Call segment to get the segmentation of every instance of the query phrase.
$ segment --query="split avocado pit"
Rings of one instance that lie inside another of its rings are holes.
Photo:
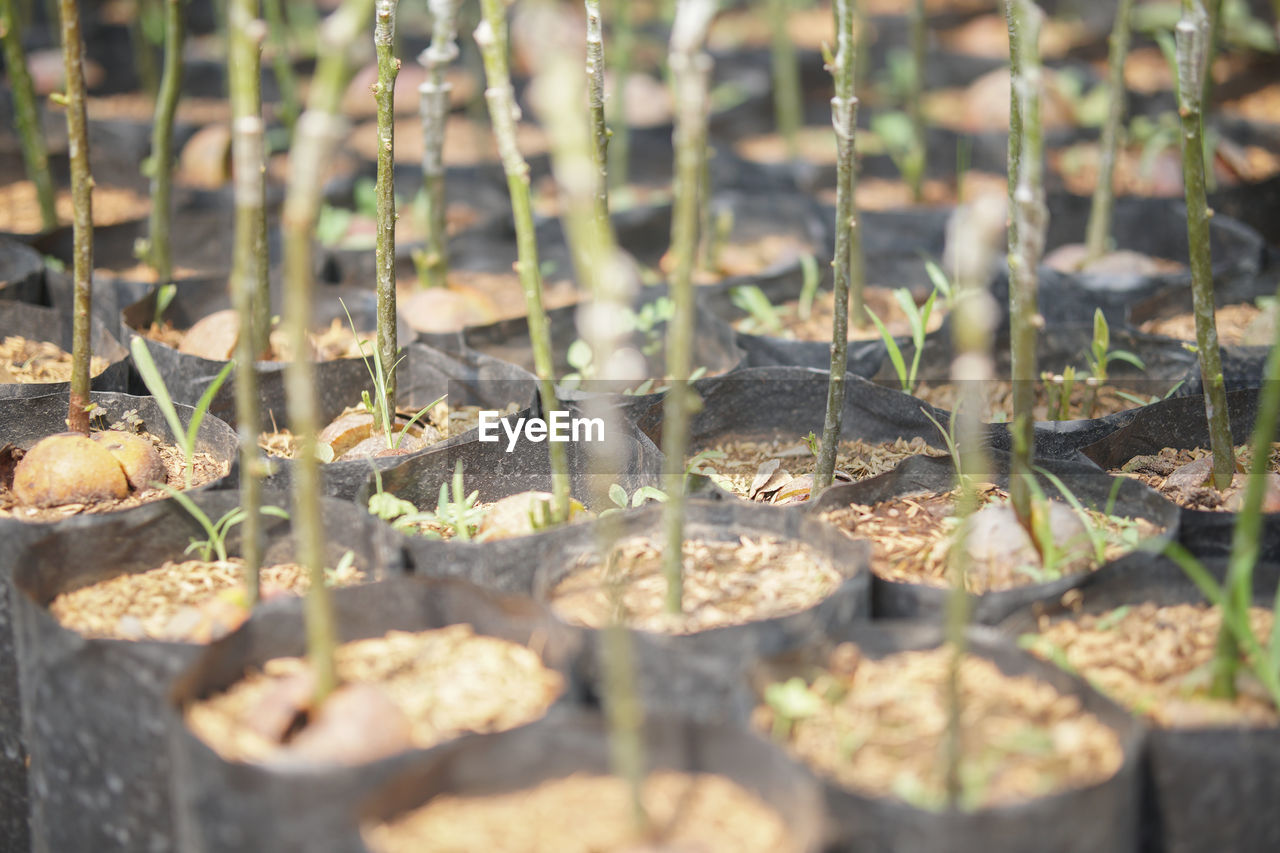
[[[103,501],[124,499],[133,491],[141,491],[167,479],[165,465],[153,443],[142,436],[116,431],[107,431],[84,436],[77,433],[61,433],[43,439],[28,451],[14,469],[13,492],[22,504],[43,508],[72,504],[93,504]]]

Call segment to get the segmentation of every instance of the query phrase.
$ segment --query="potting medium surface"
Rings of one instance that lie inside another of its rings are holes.
[[[43,229],[35,186],[29,181],[17,181],[0,186],[0,232],[16,234],[39,234]],[[92,192],[93,222],[95,226],[106,226],[131,220],[146,215],[150,208],[150,200],[128,189],[106,186],[96,186]],[[56,195],[55,204],[58,220],[68,224],[72,217],[72,201],[70,192],[63,190]]]
[[[1280,717],[1265,690],[1249,678],[1237,679],[1237,695],[1233,700],[1210,697],[1208,690],[1221,622],[1221,610],[1201,603],[1160,606],[1150,601],[1057,620],[1041,616],[1037,633],[1022,635],[1021,644],[1033,653],[1081,675],[1102,692],[1160,727],[1179,728],[1243,726],[1273,727],[1280,723]],[[1264,607],[1249,607],[1248,620],[1255,637],[1269,637],[1274,615]]]
[[[234,311],[227,309],[206,316],[189,329],[179,330],[167,322],[161,325],[152,325],[144,332],[148,338],[172,347],[183,353],[217,361],[224,361],[232,358],[239,333],[239,320]],[[354,332],[344,319],[335,318],[328,326],[308,334],[308,344],[315,360],[328,361],[347,358],[372,357],[375,334],[371,332]],[[293,357],[283,329],[274,328],[269,337],[270,350],[268,361],[289,361]]]
[[[65,627],[92,638],[200,643],[210,642],[233,630],[250,615],[244,596],[244,563],[239,557],[221,561],[189,560],[168,562],[150,571],[122,575],[58,595],[49,606],[51,614]],[[264,602],[280,595],[303,595],[310,586],[309,572],[297,563],[286,563],[260,567],[258,592]],[[367,574],[350,563],[326,570],[326,586],[339,587],[364,582]]]
[[[670,634],[684,634],[783,616],[804,611],[828,597],[844,579],[829,560],[803,544],[765,536],[754,538],[743,536],[734,541],[685,540],[683,544],[682,612],[671,614],[664,608],[668,585],[662,571],[663,550],[660,544],[644,536],[619,541],[606,564],[587,556],[551,590],[550,601],[555,612],[569,622],[598,628],[611,624],[617,612],[628,627]]]
[[[1146,484],[1180,506],[1189,509],[1229,512],[1237,511],[1242,504],[1252,453],[1251,445],[1242,445],[1232,448],[1236,466],[1230,487],[1220,491],[1211,484],[1213,459],[1211,450],[1203,447],[1187,449],[1162,448],[1157,453],[1136,456],[1111,473],[1136,479]],[[1274,443],[1266,474],[1268,481],[1263,503],[1263,512],[1280,512],[1280,443]]]
[[[1141,406],[1143,401],[1124,396],[1123,389],[1110,385],[1094,387],[1087,384],[1082,371],[1069,389],[1069,403],[1063,416],[1058,403],[1063,386],[1060,379],[1051,388],[1041,379],[1034,383],[1035,397],[1032,412],[1035,421],[1065,420],[1095,418]],[[980,415],[985,422],[1004,422],[1010,420],[1013,409],[1012,401],[1013,383],[1007,380],[991,380],[984,385],[985,402]],[[912,394],[941,410],[953,411],[959,403],[959,388],[951,382],[921,381]]]
[[[1269,346],[1274,339],[1277,319],[1277,308],[1274,304],[1264,309],[1252,303],[1238,303],[1215,308],[1215,323],[1220,344],[1224,346]],[[1196,341],[1195,314],[1184,313],[1144,321],[1138,327],[1141,332],[1162,335],[1185,341]]]
[[[807,439],[790,441],[779,438],[762,437],[721,441],[702,448],[697,471],[711,477],[720,487],[751,501],[780,504],[806,500],[810,492],[816,456]],[[873,477],[891,470],[906,458],[920,454],[940,456],[946,454],[919,437],[908,440],[899,438],[891,442],[871,442],[857,439],[840,442],[836,461],[837,481],[853,482]]]
[[[565,689],[564,676],[544,666],[537,652],[519,644],[474,632],[466,623],[420,632],[392,631],[381,637],[343,643],[336,651],[337,674],[342,685],[319,709],[312,707],[315,679],[305,658],[273,658],[224,691],[191,704],[184,711],[190,729],[226,760],[239,762],[312,761],[358,764],[413,748],[426,748],[469,732],[498,732],[540,718]]]
[[[1085,507],[1084,518],[1063,530],[1055,529],[1055,541],[1062,559],[1046,570],[1042,558],[1021,529],[1003,525],[971,537],[964,586],[974,594],[1041,582],[1068,574],[1089,571],[1136,548],[1141,540],[1159,532],[1159,528],[1145,519],[1118,518]],[[870,505],[854,504],[823,512],[820,517],[856,538],[867,538],[872,544],[872,571],[880,578],[941,588],[950,585],[949,553],[958,524],[954,514],[957,491],[907,494]],[[990,484],[979,484],[981,504],[988,509],[1008,504],[1008,492]],[[1092,542],[1085,529],[1086,522],[1105,541],[1103,561],[1096,560]],[[1060,512],[1067,506],[1054,501]]]
[[[0,343],[0,382],[37,383],[58,383],[70,381],[72,370],[72,355],[51,342],[33,340],[20,336],[5,336]],[[110,364],[109,360],[93,355],[90,362],[90,376],[96,376],[104,371]]]
[[[438,795],[423,806],[384,824],[366,828],[363,834],[373,853],[463,853],[483,851],[530,853],[597,853],[601,851],[658,849],[699,851],[703,853],[800,853],[781,818],[766,802],[725,777],[663,770],[646,775],[640,796],[651,833],[637,838],[629,783],[613,775],[577,774],[544,782],[533,789],[483,796]]]
[[[793,300],[772,307],[772,314],[750,315],[740,319],[733,324],[737,331],[753,334],[769,335],[807,341],[827,342],[831,340],[834,315],[834,296],[828,291],[823,290],[814,297],[807,314],[802,312],[799,300]],[[896,337],[911,335],[909,320],[893,292],[882,287],[869,287],[863,291],[865,311],[873,313],[884,325],[889,334]],[[848,340],[878,340],[883,335],[867,313],[860,324],[850,315],[847,331]],[[940,328],[946,315],[945,306],[935,301],[925,330],[931,332]]]
[[[769,686],[752,717],[756,728],[771,735],[824,776],[858,792],[904,800],[918,807],[939,810],[946,806],[945,752],[948,713],[947,686],[953,655],[951,648],[898,652],[877,660],[862,655],[857,647],[846,642],[832,651],[825,671],[810,679],[798,676]],[[992,662],[970,655],[960,662],[959,680],[965,723],[962,739],[962,808],[977,809],[1009,804],[1103,781],[1119,771],[1123,758],[1122,743],[1114,730],[1083,709],[1079,697],[1063,694],[1035,676],[1006,676]]]

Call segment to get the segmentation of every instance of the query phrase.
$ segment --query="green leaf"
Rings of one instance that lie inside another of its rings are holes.
[[[167,388],[148,350],[145,339],[141,336],[135,335],[131,341],[130,348],[135,366],[148,390],[160,409],[175,440],[181,440],[185,433],[184,428]]]
[[[609,489],[609,496],[611,501],[619,507],[627,507],[627,494],[623,487],[614,482]]]
[[[575,339],[569,346],[566,352],[566,360],[569,365],[579,371],[585,372],[591,365],[593,361],[593,354],[590,345],[582,339]]]
[[[864,306],[864,309],[877,327],[886,346],[891,361],[899,378],[903,392],[910,393],[911,390],[906,363],[897,342],[887,329],[881,320],[869,306]]]
[[[822,710],[822,700],[812,692],[802,678],[794,677],[785,682],[771,684],[765,689],[764,700],[778,716],[791,720],[802,719],[813,716]]]

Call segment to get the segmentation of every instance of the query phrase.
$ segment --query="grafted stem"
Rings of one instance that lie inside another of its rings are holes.
[[[509,38],[505,11],[511,0],[481,0],[482,18],[475,32],[475,40],[482,53],[487,83],[485,94],[508,186],[516,228],[518,257],[516,265],[526,301],[527,321],[544,413],[558,410],[549,323],[543,306],[541,274],[530,194],[529,166],[517,148],[517,122],[520,114],[515,102],[507,58]],[[553,501],[553,519],[559,523],[568,519],[570,490],[566,449],[563,443],[549,442]]]
[[[182,82],[185,27],[183,0],[165,0],[165,49],[162,75],[155,107],[150,157],[151,181],[151,207],[148,231],[148,258],[159,283],[168,283],[172,277],[172,249],[170,237],[170,227],[172,212],[173,128]]]
[[[832,121],[837,143],[837,183],[835,253],[832,261],[834,306],[828,392],[821,445],[815,469],[812,493],[816,495],[832,483],[842,427],[847,361],[848,331],[851,291],[853,291],[855,246],[859,230],[855,193],[855,143],[858,100],[854,88],[855,63],[854,16],[851,0],[835,0],[837,50],[829,67],[834,79],[835,93],[832,99]],[[862,312],[860,295],[854,302],[855,317]]]
[[[384,395],[377,402],[384,413],[383,423],[394,423],[397,396],[396,363],[398,355],[396,316],[395,238],[396,208],[394,189],[394,88],[400,62],[394,55],[396,0],[376,0],[374,38],[379,78],[374,87],[377,110],[378,149],[376,194],[377,204],[376,243],[375,254],[377,301],[377,353],[385,383],[379,391]]]
[[[92,287],[93,251],[92,177],[90,168],[83,59],[84,49],[77,0],[58,0],[66,89],[66,114],[73,213],[73,303],[72,366],[67,424],[69,430],[87,435],[89,431]]]
[[[14,0],[0,0],[0,38],[3,42],[5,63],[13,104],[15,122],[20,138],[26,174],[35,187],[43,231],[49,231],[57,226],[54,189],[38,115],[33,83],[27,66],[21,31],[15,11]]]
[[[1119,0],[1112,32],[1109,40],[1108,111],[1101,133],[1098,178],[1093,196],[1086,237],[1086,264],[1095,261],[1107,252],[1110,239],[1114,197],[1114,169],[1123,128],[1126,86],[1124,76],[1124,68],[1129,49],[1131,30],[1129,22],[1133,0]]]
[[[344,123],[339,114],[340,101],[351,72],[346,58],[350,45],[368,25],[374,0],[346,0],[321,24],[319,58],[305,111],[299,119],[290,158],[290,173],[282,214],[285,248],[285,291],[284,324],[292,353],[306,354],[312,303],[312,240],[320,202],[323,170],[343,135]],[[322,489],[316,439],[319,421],[313,362],[307,357],[296,357],[286,366],[286,383],[290,428],[298,440],[293,479],[293,519],[299,562],[308,569],[310,584],[307,600],[307,627],[309,656],[316,675],[317,702],[323,700],[338,684],[334,660],[336,633],[333,610],[324,575],[324,534],[320,500]]]

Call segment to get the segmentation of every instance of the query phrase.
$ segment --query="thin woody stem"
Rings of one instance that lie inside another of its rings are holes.
[[[835,94],[831,101],[833,126],[837,142],[836,227],[835,251],[832,263],[834,307],[827,401],[821,444],[815,469],[812,493],[816,495],[832,484],[842,428],[847,360],[849,303],[853,272],[854,244],[858,237],[854,176],[855,169],[854,152],[858,100],[854,92],[855,50],[853,12],[850,0],[835,0],[837,49],[829,69],[834,77]]]
[[[394,190],[394,88],[400,62],[394,55],[396,0],[376,0],[374,38],[379,78],[374,87],[377,110],[378,149],[376,194],[377,202],[376,242],[375,254],[377,301],[377,353],[384,382],[377,405],[382,407],[383,423],[394,423],[397,394],[396,365],[398,350],[396,319],[395,235],[396,209]]]
[[[59,0],[59,8],[66,88],[66,113],[73,212],[73,301],[72,366],[67,423],[69,430],[87,435],[89,430],[92,287],[93,252],[92,179],[90,168],[83,59],[84,48],[77,0]]]

